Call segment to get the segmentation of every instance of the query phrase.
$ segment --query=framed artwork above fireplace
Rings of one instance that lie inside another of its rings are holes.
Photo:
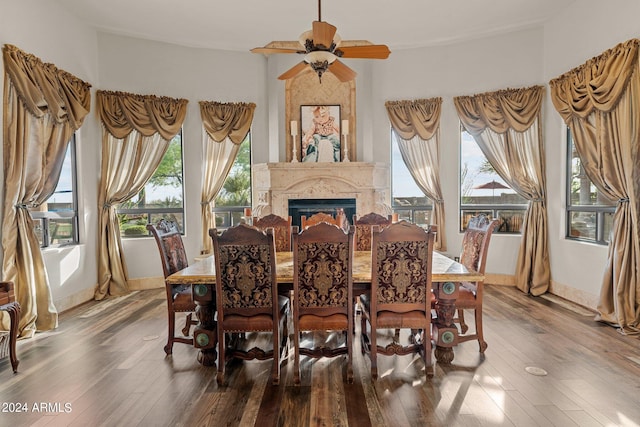
[[[341,134],[340,105],[300,105],[300,111],[301,133],[300,139],[301,157],[302,162],[340,162],[342,149],[341,144]]]

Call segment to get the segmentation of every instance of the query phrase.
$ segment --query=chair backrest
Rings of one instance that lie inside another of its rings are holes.
[[[499,225],[500,221],[498,219],[490,220],[485,214],[480,214],[471,218],[463,235],[462,248],[460,258],[460,262],[468,268],[483,274],[485,272],[488,249],[491,237],[494,231]]]
[[[428,313],[431,305],[430,301],[434,232],[403,220],[392,224],[382,229],[378,226],[374,227],[372,238],[372,261],[371,312],[377,312],[385,310],[399,313],[418,310]]]
[[[325,222],[327,223],[336,225],[340,227],[341,225],[339,219],[334,218],[331,214],[329,214],[322,212],[320,212],[313,215],[308,218],[305,216],[301,216],[301,229],[304,230],[310,226],[315,225],[321,222]]]
[[[269,228],[273,228],[276,247],[277,252],[291,252],[291,231],[292,217],[290,216],[286,219],[274,214],[270,214],[260,218],[256,217],[253,218],[253,226],[261,230],[265,230]]]
[[[353,214],[353,223],[355,227],[355,250],[360,251],[367,251],[371,250],[371,239],[373,226],[377,225],[381,227],[385,227],[391,224],[392,222],[391,216],[386,217],[376,213],[372,212],[358,218]]]
[[[185,268],[188,266],[188,261],[182,238],[177,224],[173,221],[160,219],[155,226],[149,223],[146,227],[154,237],[160,253],[164,276],[165,278],[172,274]]]
[[[293,257],[294,299],[298,316],[310,313],[321,316],[327,316],[338,313],[347,314],[353,309],[352,268],[353,240],[353,226],[346,232],[337,225],[321,222],[293,235]]]
[[[272,229],[264,231],[245,224],[240,224],[225,230],[220,234],[214,229],[210,229],[209,233],[213,241],[216,273],[216,300],[218,315],[218,321],[222,321],[225,313],[232,313],[248,316],[259,314],[266,314],[277,316],[278,305],[277,300],[277,287],[275,242]]]

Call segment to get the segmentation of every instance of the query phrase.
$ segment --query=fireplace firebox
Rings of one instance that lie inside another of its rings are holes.
[[[345,199],[289,199],[288,204],[288,212],[292,219],[292,225],[301,227],[301,216],[309,217],[314,214],[321,212],[329,214],[335,217],[338,209],[342,209],[350,223],[356,211],[356,198],[347,198]]]

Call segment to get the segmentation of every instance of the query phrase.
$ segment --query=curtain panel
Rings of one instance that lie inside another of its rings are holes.
[[[550,263],[548,253],[548,234],[546,200],[545,160],[541,126],[541,107],[544,89],[541,85],[528,88],[510,89],[470,96],[454,97],[454,103],[459,117],[464,127],[474,138],[490,163],[496,171],[516,192],[529,201],[522,228],[522,236],[515,272],[516,285],[520,290],[537,296],[546,292],[550,284]]]
[[[440,172],[439,151],[440,139],[439,130],[442,99],[438,98],[427,99],[392,101],[387,101],[385,105],[392,128],[399,137],[399,148],[404,162],[416,183],[423,193],[434,202],[432,222],[439,227],[435,239],[434,248],[441,251],[446,251],[445,218],[444,202],[440,182]]]
[[[598,190],[609,199],[618,201],[613,220],[607,259],[602,280],[597,319],[616,326],[625,334],[640,334],[640,241],[638,220],[640,197],[640,80],[638,50],[640,39],[631,39],[589,60],[584,64],[550,81],[552,102],[571,131],[576,149],[586,173]]]
[[[126,201],[137,195],[154,173],[161,161],[169,145],[170,140],[179,132],[186,115],[187,100],[119,92],[97,91],[97,112],[103,127],[101,172],[98,202],[99,207],[98,287],[95,293],[95,299],[100,300],[109,295],[122,295],[129,292],[126,265],[123,255],[117,210],[117,205]]]
[[[215,227],[214,217],[212,211],[215,199],[231,169],[236,158],[240,145],[249,132],[253,118],[256,105],[252,103],[224,103],[208,101],[200,101],[200,109],[203,126],[203,175],[201,198],[202,237],[201,254],[212,253],[213,249],[208,230]]]
[[[90,85],[65,71],[58,69],[52,64],[45,64],[38,58],[11,45],[3,45],[3,58],[5,71],[3,109],[4,199],[2,232],[3,258],[3,281],[14,281],[17,300],[22,307],[19,328],[19,336],[30,337],[38,330],[49,330],[57,327],[57,312],[53,304],[48,277],[40,246],[28,208],[38,207],[52,195],[57,185],[69,140],[73,134],[82,124],[90,108]],[[8,329],[9,318],[1,317],[3,329]]]

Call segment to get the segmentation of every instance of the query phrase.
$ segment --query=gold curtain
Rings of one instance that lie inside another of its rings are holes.
[[[211,253],[213,249],[211,240],[208,233],[209,229],[215,227],[214,218],[212,212],[215,198],[221,189],[236,158],[240,145],[247,135],[250,129],[256,105],[252,103],[225,103],[200,101],[200,109],[203,126],[203,146],[204,154],[203,175],[201,199],[202,237],[202,243],[201,254]]]
[[[38,239],[34,230],[34,224],[27,208],[39,206],[49,198],[56,188],[68,144],[73,132],[81,126],[90,108],[90,85],[51,64],[46,64],[36,57],[10,45],[3,45],[3,56],[5,72],[3,108],[4,168],[4,205],[2,230],[3,260],[3,281],[14,281],[17,300],[22,308],[18,334],[24,337],[32,336],[36,330],[48,330],[57,327],[57,312],[53,303],[47,274]],[[8,316],[2,318],[2,328],[8,329]]]
[[[638,272],[640,265],[640,243],[638,221],[640,190],[640,82],[638,48],[640,40],[633,39],[620,44],[557,78],[550,81],[551,97],[554,105],[571,131],[578,154],[587,175],[601,193],[611,200],[618,200],[613,222],[607,258],[598,307],[598,319],[619,327],[621,332],[627,334],[636,334],[640,332],[640,279]]]
[[[385,106],[393,129],[400,139],[398,143],[403,160],[414,180],[423,193],[434,202],[432,223],[438,226],[438,232],[435,239],[434,248],[442,251],[446,251],[445,218],[444,200],[442,194],[440,182],[439,147],[439,130],[442,98],[395,101],[386,101]]]
[[[548,237],[544,151],[541,127],[541,106],[544,88],[539,86],[529,88],[504,90],[472,96],[454,97],[454,103],[463,126],[472,135],[495,170],[516,192],[530,202],[523,221],[521,242],[516,265],[516,285],[520,290],[537,296],[547,292],[550,282],[550,263],[548,253]]]
[[[97,112],[103,126],[101,175],[98,201],[99,209],[98,286],[95,293],[95,300],[101,300],[107,295],[121,295],[128,292],[126,264],[123,255],[116,206],[138,194],[154,173],[161,161],[168,147],[170,141],[180,130],[186,114],[187,100],[116,92],[97,91]]]

